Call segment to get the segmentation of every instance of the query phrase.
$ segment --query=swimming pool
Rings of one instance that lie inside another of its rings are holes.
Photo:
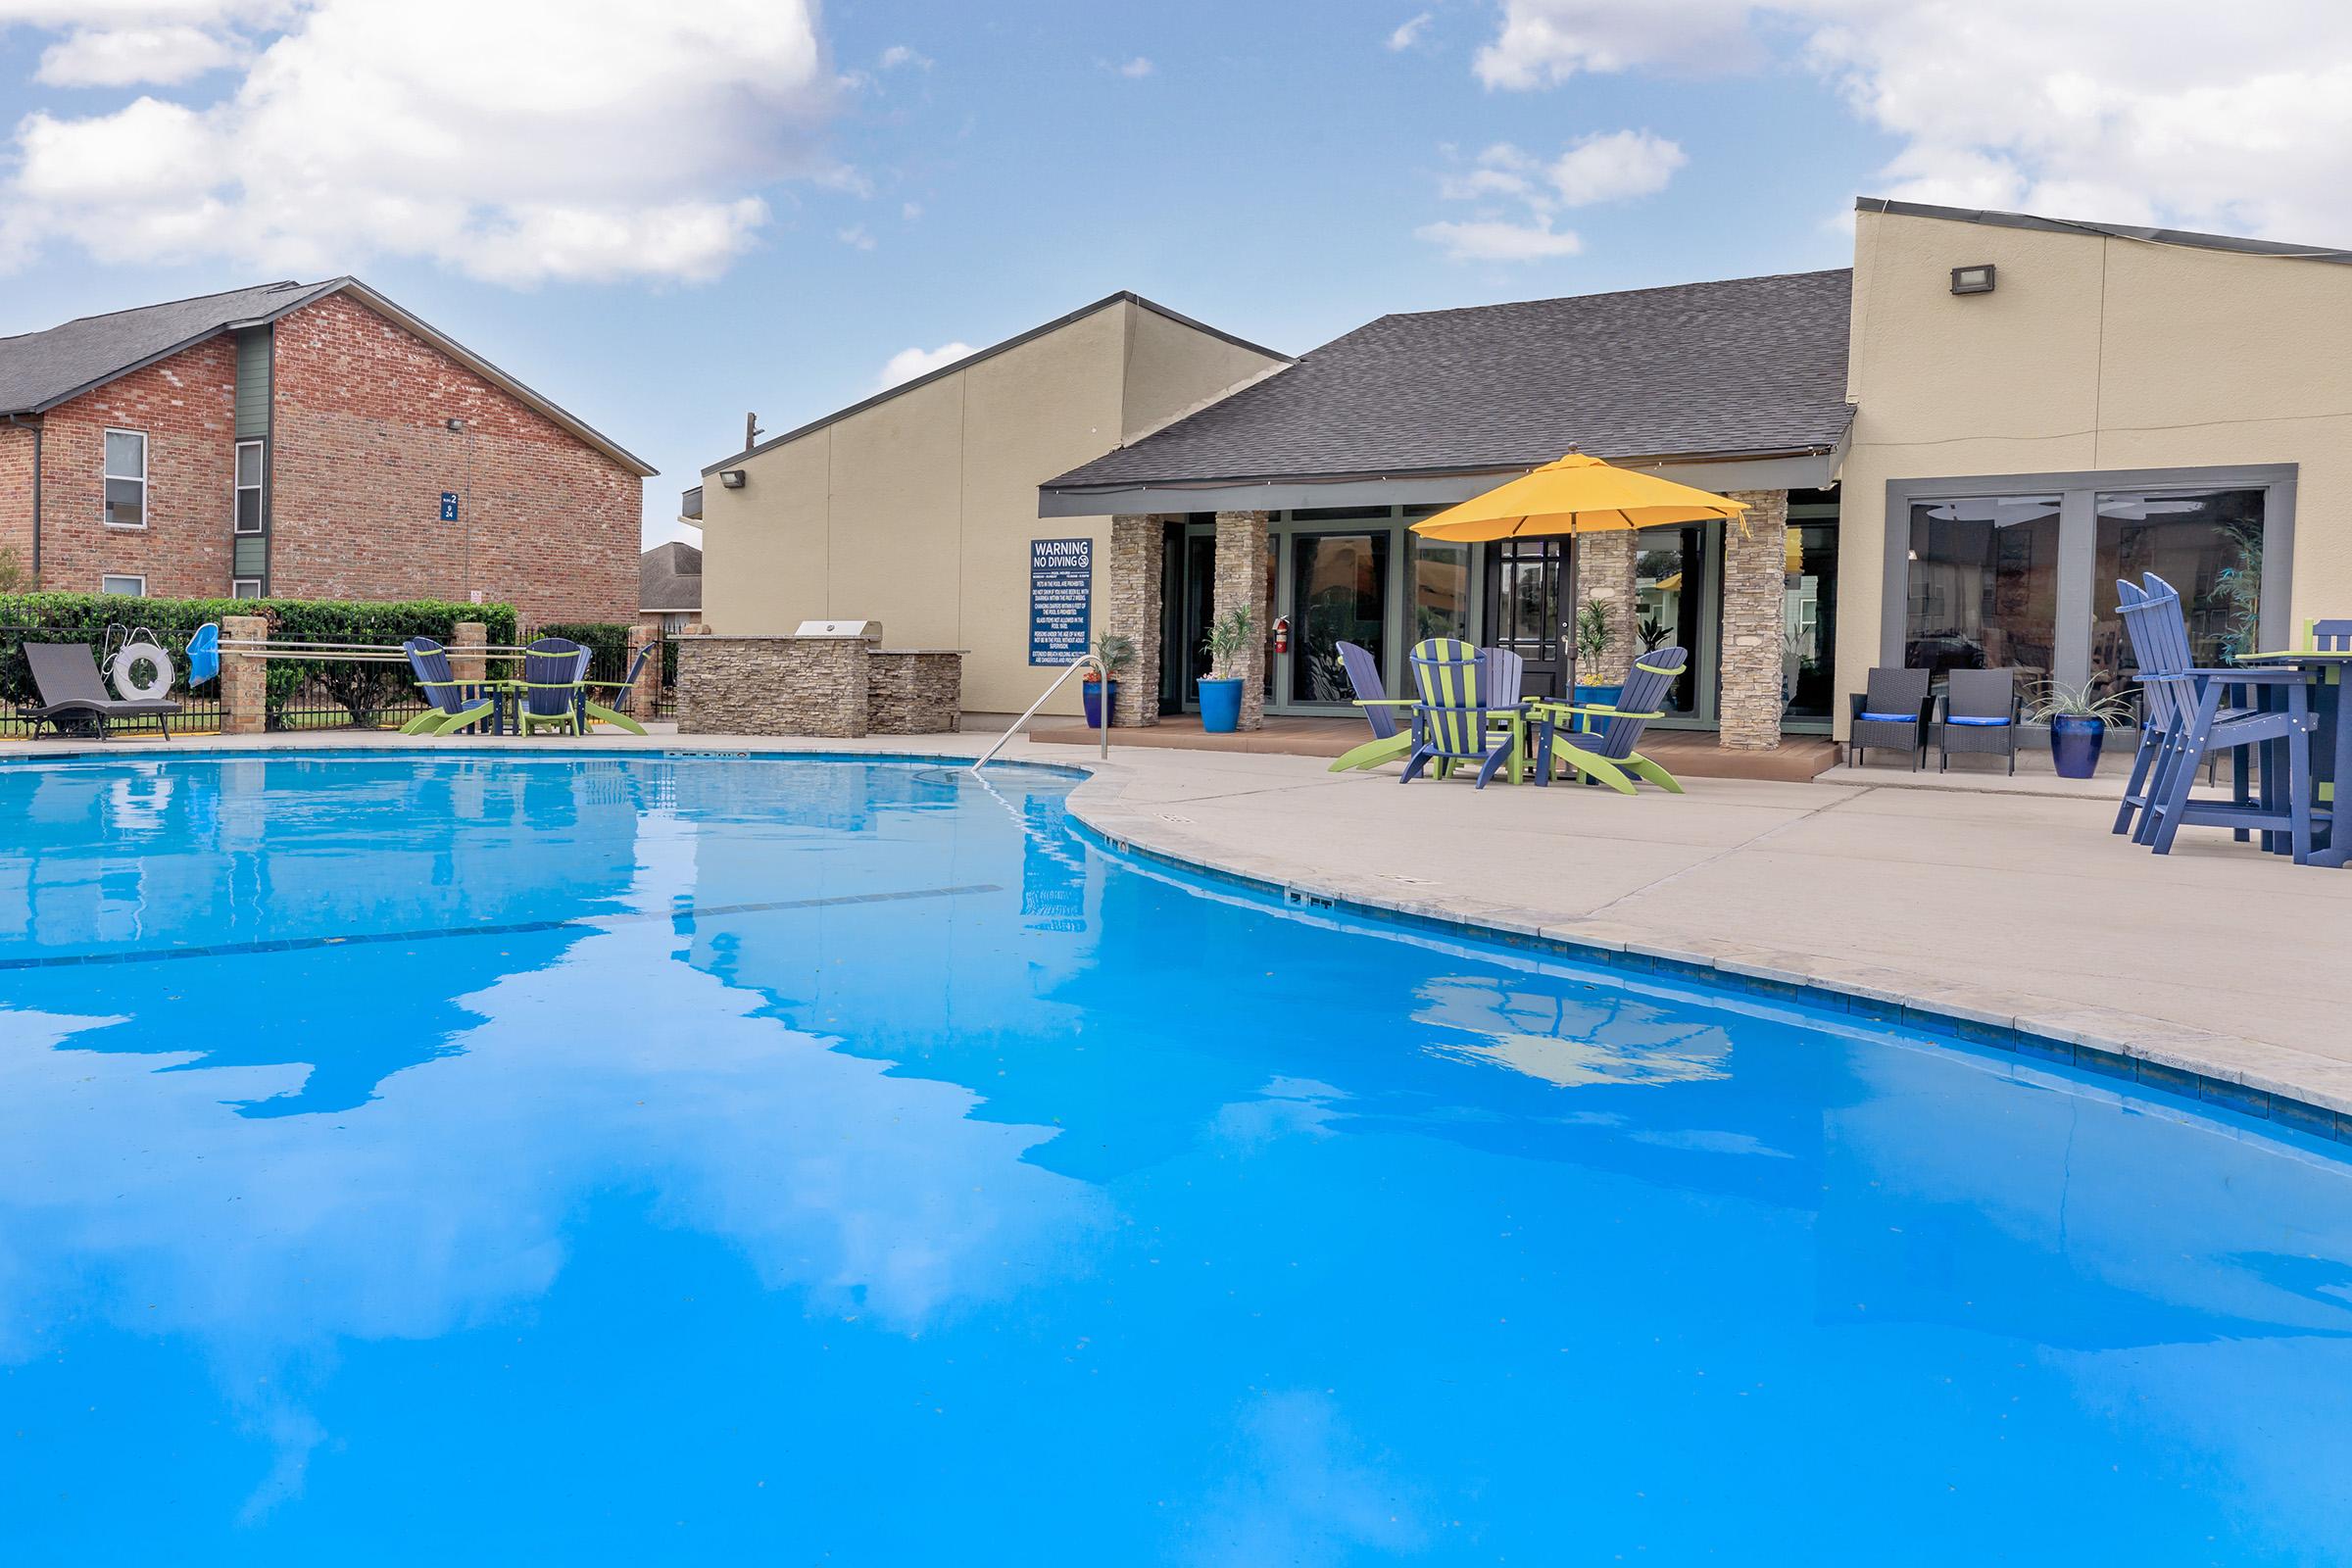
[[[23,1560],[724,1560],[881,1562],[2331,1562],[2352,1546],[2352,1174],[2338,1147],[2000,1054],[1435,934],[1297,911],[1114,857],[1072,832],[1061,775],[872,761],[433,756],[60,762],[0,772],[0,1535]]]

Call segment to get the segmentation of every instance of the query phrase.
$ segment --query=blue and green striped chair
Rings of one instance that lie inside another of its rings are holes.
[[[1429,639],[1413,647],[1409,659],[1419,696],[1412,710],[1411,744],[1401,781],[1409,783],[1434,761],[1442,765],[1475,760],[1481,764],[1476,784],[1481,788],[1520,752],[1518,709],[1490,707],[1492,676],[1478,650],[1459,639]]]

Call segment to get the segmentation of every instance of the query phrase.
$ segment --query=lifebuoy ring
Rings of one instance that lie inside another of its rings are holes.
[[[120,696],[125,700],[158,700],[168,696],[176,673],[168,656],[160,646],[150,641],[133,641],[124,645],[114,658],[110,670],[112,682]],[[152,673],[143,682],[138,676],[138,666],[143,662],[152,665]]]

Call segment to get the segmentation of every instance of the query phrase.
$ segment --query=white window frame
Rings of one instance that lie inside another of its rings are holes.
[[[135,594],[120,595],[129,597],[147,597],[147,577],[143,574],[118,573],[103,573],[98,591],[102,594],[118,594],[120,591],[107,587],[108,583],[130,581],[139,584]]]
[[[141,469],[135,478],[140,488],[139,519],[137,523],[122,523],[114,520],[112,508],[106,503],[105,490],[108,480],[129,481],[134,476],[114,474],[108,471],[106,442],[102,437],[101,456],[101,510],[104,526],[125,531],[144,530],[148,527],[150,492],[149,480],[150,457],[148,431],[124,427],[106,427],[104,437],[111,437],[118,434],[136,437],[140,442]]]
[[[235,441],[232,459],[232,532],[239,536],[258,536],[265,532],[263,504],[266,496],[267,466],[266,442],[260,438],[248,438]],[[242,454],[248,446],[262,453],[261,477],[251,486],[244,485],[239,478]],[[253,527],[244,526],[240,504],[242,495],[248,488],[257,494],[257,503]]]
[[[239,577],[232,579],[231,597],[235,599],[259,599],[263,597],[263,580],[258,577]],[[251,593],[243,592],[247,588],[251,589]]]

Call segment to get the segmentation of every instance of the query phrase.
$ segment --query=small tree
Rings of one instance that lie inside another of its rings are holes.
[[[1240,604],[1216,618],[1204,640],[1203,647],[1211,662],[1211,679],[1237,679],[1234,662],[1252,643],[1256,635],[1253,608]]]

